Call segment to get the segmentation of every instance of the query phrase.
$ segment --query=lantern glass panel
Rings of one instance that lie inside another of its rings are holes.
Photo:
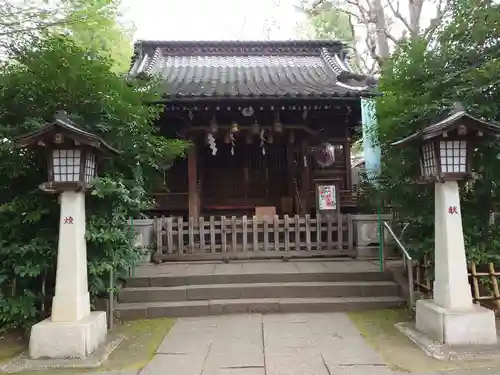
[[[56,182],[78,182],[80,179],[80,170],[81,150],[77,149],[55,149],[52,154],[53,158],[54,180]]]
[[[430,142],[422,145],[422,163],[423,163],[422,167],[424,176],[432,176],[436,175],[436,157],[434,143]]]
[[[446,141],[440,141],[440,153],[441,171],[444,173],[467,173],[467,142],[464,140],[448,140]]]
[[[93,179],[95,177],[96,165],[96,161],[95,154],[89,151],[87,151],[86,155],[85,166],[84,181],[86,183],[90,183]]]

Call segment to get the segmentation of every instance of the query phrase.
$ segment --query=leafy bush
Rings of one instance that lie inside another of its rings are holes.
[[[155,80],[144,82],[126,80],[112,72],[112,61],[85,50],[64,36],[51,35],[12,50],[8,60],[0,70],[0,177],[0,282],[0,329],[28,325],[48,314],[54,285],[59,215],[57,197],[40,191],[37,186],[46,180],[45,156],[41,153],[20,151],[8,139],[37,128],[52,120],[55,111],[64,110],[84,129],[97,134],[124,153],[102,161],[99,165],[99,175],[92,193],[87,194],[87,239],[89,287],[93,299],[105,293],[108,287],[109,271],[114,269],[118,276],[134,264],[138,254],[134,246],[134,236],[127,222],[130,217],[137,215],[151,204],[148,192],[159,166],[183,154],[185,145],[182,141],[167,139],[158,134],[155,125],[163,109],[158,105],[144,105],[159,98]]]

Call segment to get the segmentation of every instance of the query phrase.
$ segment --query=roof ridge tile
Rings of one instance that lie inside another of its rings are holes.
[[[281,42],[149,42],[141,47],[141,56],[137,57],[131,74],[136,75],[142,72],[147,75],[158,74],[164,78],[167,97],[201,97],[328,97],[352,95],[361,95],[366,89],[362,77],[349,72],[349,68],[341,60],[342,51],[340,42],[332,41],[289,41]],[[190,47],[189,51],[181,49],[186,45]],[[249,50],[253,52],[248,54],[242,53]]]

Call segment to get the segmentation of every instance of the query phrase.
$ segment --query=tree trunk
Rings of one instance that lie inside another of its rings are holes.
[[[409,17],[410,35],[413,40],[418,37],[420,30],[420,21],[423,4],[423,0],[409,0]]]
[[[386,23],[384,9],[381,0],[373,0],[372,6],[374,13],[375,20],[376,34],[378,49],[378,54],[381,60],[384,60],[390,56],[389,42],[386,33]]]

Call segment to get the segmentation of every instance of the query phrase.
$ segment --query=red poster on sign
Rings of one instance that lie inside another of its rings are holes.
[[[335,185],[319,185],[318,188],[318,207],[320,211],[327,210],[336,210],[337,206],[336,197],[336,192]]]

